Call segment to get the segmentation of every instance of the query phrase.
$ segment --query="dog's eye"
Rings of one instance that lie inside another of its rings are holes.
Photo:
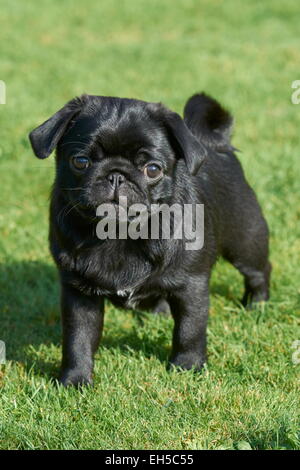
[[[162,175],[162,169],[159,165],[152,163],[151,163],[144,168],[144,173],[147,177],[151,179],[155,179]]]
[[[73,157],[71,160],[73,166],[78,170],[84,170],[88,168],[90,164],[90,162],[89,158],[85,157],[77,156],[78,157]]]

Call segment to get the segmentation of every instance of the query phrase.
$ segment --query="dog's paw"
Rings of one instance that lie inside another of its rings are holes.
[[[89,386],[93,385],[93,381],[91,375],[88,375],[79,370],[75,369],[69,369],[61,372],[59,379],[59,383],[65,387],[72,386],[79,388],[83,386]]]
[[[174,356],[170,358],[167,368],[169,369],[167,370],[193,370],[196,372],[200,372],[202,369],[207,359],[201,356],[190,353],[182,353]]]
[[[250,297],[243,297],[240,303],[244,308],[244,309],[248,311],[260,309],[264,307],[269,298],[270,297],[266,294],[261,294],[263,295],[257,294],[259,295],[254,295]]]

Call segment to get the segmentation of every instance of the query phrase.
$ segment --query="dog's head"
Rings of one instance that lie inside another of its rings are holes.
[[[128,205],[135,203],[141,203],[149,207],[150,204],[167,202],[172,196],[174,188],[173,180],[179,164],[190,175],[196,174],[205,156],[205,148],[190,131],[180,116],[157,103],[149,103],[137,100],[84,95],[82,97],[73,99],[44,123],[30,133],[30,139],[35,155],[42,159],[48,157],[56,147],[57,153],[57,167],[56,188],[62,191],[66,198],[78,205],[79,209],[95,212],[96,207],[103,203],[118,203],[120,197],[126,197]]]

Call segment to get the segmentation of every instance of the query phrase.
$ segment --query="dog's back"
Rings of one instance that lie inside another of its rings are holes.
[[[206,202],[214,207],[214,211],[218,214],[216,218],[215,235],[217,239],[220,254],[234,265],[245,277],[246,292],[243,300],[245,304],[250,300],[255,301],[268,299],[269,279],[271,266],[268,260],[268,227],[254,192],[247,182],[241,165],[234,153],[235,148],[231,144],[230,139],[233,121],[231,115],[215,100],[202,93],[192,96],[188,101],[184,109],[184,121],[193,134],[208,148],[208,154],[205,161],[199,171],[199,185],[205,186],[204,194],[210,199]]]

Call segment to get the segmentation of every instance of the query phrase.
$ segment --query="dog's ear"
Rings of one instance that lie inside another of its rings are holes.
[[[169,135],[169,137],[177,154],[184,158],[188,170],[191,175],[195,175],[199,169],[205,158],[207,153],[205,146],[194,136],[180,116],[176,113],[164,108],[164,123]]]
[[[36,156],[41,159],[47,158],[56,147],[59,141],[65,132],[71,121],[75,116],[79,114],[82,108],[86,95],[81,96],[83,97],[73,99],[46,121],[32,131],[29,135],[31,145]]]
[[[217,101],[204,93],[196,94],[189,99],[184,108],[184,121],[193,134],[199,138],[199,140],[209,147],[219,151],[228,151],[237,150],[231,146],[230,140],[233,123],[233,119],[229,112],[224,109]]]

